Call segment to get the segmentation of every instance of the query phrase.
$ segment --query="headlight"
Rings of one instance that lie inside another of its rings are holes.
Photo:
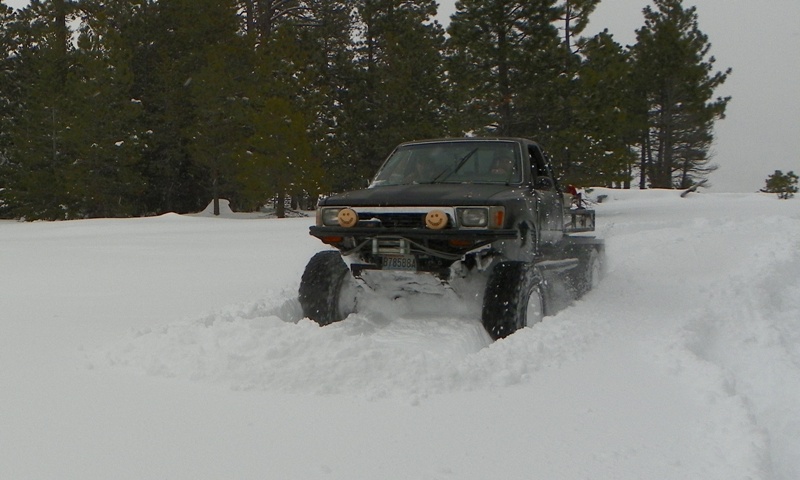
[[[320,211],[318,225],[321,226],[339,226],[338,216],[339,212],[344,208],[342,207],[337,207],[333,208],[321,208]]]
[[[504,227],[505,215],[505,209],[501,206],[494,206],[490,207],[463,207],[457,208],[457,213],[459,225],[466,228],[481,228],[498,229]]]
[[[479,208],[462,208],[458,209],[459,219],[460,226],[474,228],[487,227],[488,223],[488,209],[484,207]]]

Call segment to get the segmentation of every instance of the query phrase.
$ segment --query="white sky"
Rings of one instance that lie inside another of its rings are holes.
[[[29,1],[27,0],[4,0],[4,3],[9,6],[15,8],[22,8],[27,5],[28,5]]]
[[[800,54],[800,22],[800,0],[703,0],[696,2],[700,29],[708,35],[719,71],[732,66],[733,73],[717,93],[722,96],[732,96],[726,119],[716,124],[715,161],[721,168],[710,177],[714,191],[751,192],[763,187],[766,177],[776,169],[800,171]],[[642,8],[650,3],[646,0],[605,0],[600,5],[586,34],[592,34],[606,27],[622,45],[635,42],[635,30],[643,24]],[[446,24],[448,18],[455,10],[455,0],[440,0],[440,21]],[[18,8],[27,4],[28,0],[7,0],[6,4]]]

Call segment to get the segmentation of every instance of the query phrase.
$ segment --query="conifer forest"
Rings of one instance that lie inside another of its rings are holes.
[[[407,140],[470,135],[527,137],[543,144],[564,184],[626,188],[689,188],[716,168],[710,155],[714,123],[724,117],[728,99],[714,95],[731,71],[715,65],[710,41],[694,8],[673,0],[643,0],[642,22],[633,45],[620,45],[607,30],[590,36],[584,32],[600,0],[460,0],[446,28],[438,22],[436,0],[33,0],[22,10],[0,5],[0,218],[33,220],[139,216],[200,211],[214,198],[228,198],[234,210],[254,210],[279,198],[291,198],[308,209],[319,195],[364,186],[396,144]]]

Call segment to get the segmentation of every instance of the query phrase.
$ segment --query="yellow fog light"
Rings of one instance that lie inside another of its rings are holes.
[[[358,222],[358,214],[354,210],[349,208],[345,208],[340,211],[337,216],[338,222],[341,227],[349,228],[355,226]]]
[[[447,226],[448,220],[446,213],[440,210],[431,210],[426,214],[425,221],[426,226],[431,229],[437,230],[445,228]]]

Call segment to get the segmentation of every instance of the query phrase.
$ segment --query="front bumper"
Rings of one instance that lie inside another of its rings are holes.
[[[454,229],[436,230],[416,228],[391,228],[357,227],[350,228],[340,227],[329,227],[311,226],[310,234],[322,240],[333,237],[351,238],[400,237],[412,240],[442,240],[460,239],[491,243],[496,240],[504,240],[515,239],[519,237],[519,231],[512,229]]]
[[[441,266],[446,266],[461,258],[467,253],[498,241],[515,240],[519,238],[519,231],[511,229],[452,229],[436,230],[416,228],[324,227],[313,226],[309,228],[311,235],[338,249],[345,255],[356,254],[368,262],[377,263],[382,255],[412,255],[418,258],[420,265],[431,263]]]

